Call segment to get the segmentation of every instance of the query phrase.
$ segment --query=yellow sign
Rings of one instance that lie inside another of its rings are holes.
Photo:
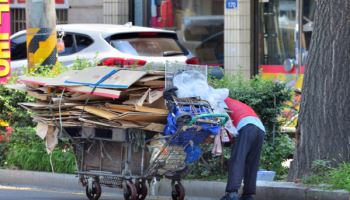
[[[7,0],[0,0],[0,83],[5,83],[10,77],[10,57],[11,59],[10,52],[10,10],[9,1]]]

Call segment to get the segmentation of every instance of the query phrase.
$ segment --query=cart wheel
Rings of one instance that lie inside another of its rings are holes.
[[[140,180],[136,182],[135,185],[135,186],[137,190],[138,200],[143,200],[147,197],[148,191],[145,181],[146,180]]]
[[[184,200],[185,196],[185,190],[183,186],[179,181],[178,183],[174,185],[174,190],[172,192],[172,200]]]
[[[126,181],[126,185],[125,183],[123,190],[124,188],[124,199],[127,200],[138,200],[138,193],[136,188],[134,184],[130,181]]]
[[[102,192],[101,187],[99,183],[100,182],[94,181],[93,180],[91,188],[89,188],[89,185],[86,185],[86,194],[89,200],[98,200],[100,197]]]
[[[175,120],[176,121],[176,125],[181,126],[187,125],[192,119],[192,116],[188,113],[182,113],[178,115]]]

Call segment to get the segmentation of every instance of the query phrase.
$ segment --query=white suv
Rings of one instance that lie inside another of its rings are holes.
[[[172,31],[150,28],[125,25],[93,24],[68,24],[66,25],[57,25],[57,33],[64,33],[63,41],[65,45],[64,51],[59,53],[58,61],[67,66],[72,65],[77,58],[84,59],[98,59],[103,65],[116,66],[126,66],[130,65],[147,66],[147,65],[158,66],[163,65],[167,62],[174,62],[190,64],[198,64],[198,59],[179,43],[176,33]],[[19,74],[23,74],[23,67],[27,65],[26,40],[26,31],[21,31],[11,35],[11,68],[13,73]]]

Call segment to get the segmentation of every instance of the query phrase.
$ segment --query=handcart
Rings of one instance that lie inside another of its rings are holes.
[[[167,83],[165,94],[164,94],[169,112],[167,120],[168,122],[163,134],[158,134],[154,132],[137,129],[128,129],[97,127],[77,127],[65,128],[65,131],[70,135],[76,156],[77,160],[78,169],[77,173],[82,184],[86,189],[86,195],[91,200],[96,200],[100,198],[102,191],[101,186],[105,186],[115,188],[122,188],[124,193],[124,199],[129,200],[141,200],[146,199],[148,192],[148,185],[155,179],[159,179],[165,177],[171,179],[172,192],[171,197],[175,200],[183,200],[185,197],[185,188],[181,183],[181,179],[187,172],[188,165],[195,162],[200,159],[201,153],[200,144],[204,142],[209,136],[218,134],[222,126],[227,122],[228,118],[227,114],[219,114],[213,113],[211,106],[208,102],[197,98],[180,98],[176,97],[175,90]],[[167,80],[171,80],[171,76],[176,74],[167,73]]]

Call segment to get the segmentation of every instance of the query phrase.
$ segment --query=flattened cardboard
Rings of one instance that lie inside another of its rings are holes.
[[[164,114],[168,114],[168,110],[160,108],[154,108],[145,106],[131,105],[124,105],[107,103],[105,104],[106,108],[107,108],[114,111],[122,113],[131,112],[142,112],[149,113]]]
[[[126,86],[121,88],[128,88],[133,84],[147,74],[143,71],[119,70],[119,71],[103,82],[102,86],[111,87],[116,88],[113,86],[118,85],[123,85]]]
[[[120,70],[116,68],[108,67],[92,67],[81,70],[77,76],[71,77],[64,82],[68,83],[80,85],[92,86],[108,88],[123,88],[125,89],[130,87],[134,83],[143,77],[147,73],[142,71]]]
[[[42,139],[44,140],[45,136],[46,137],[48,130],[48,125],[41,122],[39,122],[36,127],[36,135],[37,135]]]
[[[166,77],[162,76],[147,76],[143,78],[138,81],[139,82],[145,82],[152,81],[160,79],[164,79]]]
[[[157,122],[162,123],[166,122],[167,116],[166,114],[162,114],[148,113],[134,112],[136,113],[127,113],[123,115],[117,117],[116,119],[121,120],[133,121],[144,122]]]
[[[58,143],[58,136],[59,130],[53,126],[49,126],[49,128],[45,139],[46,143],[46,150],[48,154],[52,153],[55,147]]]
[[[76,86],[72,87],[65,87],[66,90],[72,92],[77,92],[87,94],[91,94],[97,96],[105,97],[114,99],[118,99],[120,97],[121,93],[121,91],[117,90],[108,89],[102,88],[95,88],[94,92],[92,94],[93,87],[85,86]]]
[[[144,106],[141,106],[135,105],[135,110],[141,112],[152,113],[159,114],[163,114],[167,115],[168,114],[168,110],[164,109],[153,108]]]
[[[18,104],[26,109],[28,109],[37,110],[35,109],[42,110],[47,110],[51,108],[52,109],[58,109],[59,107],[59,105],[55,105],[46,103],[42,103],[38,102],[37,103],[33,102],[27,102],[23,103],[20,103]],[[75,103],[63,103],[60,107],[62,108],[60,109],[69,108],[80,105],[81,104]]]
[[[80,121],[96,125],[107,127],[111,127],[118,128],[122,126],[120,123],[117,126],[116,123],[118,122],[110,123],[110,121],[107,123],[102,122],[94,120],[91,120],[83,118],[79,118]]]
[[[150,131],[158,132],[159,133],[163,133],[165,128],[165,125],[163,124],[151,123],[149,124],[142,128],[142,129]]]
[[[72,77],[77,76],[80,70],[70,70],[68,71],[63,73],[54,78],[39,77],[27,76],[21,76],[19,77],[19,81],[26,84],[27,85],[32,86],[33,84],[37,85],[48,86],[67,86],[72,85],[74,84],[65,83],[65,79],[66,80]]]
[[[158,75],[165,76],[165,71],[147,71],[147,74],[150,75]]]
[[[118,115],[112,113],[98,108],[99,107],[91,106],[76,106],[75,108],[83,110],[87,112],[95,115],[105,119],[112,120],[118,118]]]
[[[154,103],[156,101],[162,97],[163,97],[163,90],[153,90],[149,92],[148,99],[147,103],[150,104]]]
[[[135,107],[133,106],[127,105],[115,104],[107,103],[104,105],[108,108],[114,110],[112,109],[123,111],[136,111]]]
[[[49,100],[49,96],[46,94],[40,93],[35,91],[29,90],[27,90],[27,93],[28,95],[40,100],[44,101],[48,101]]]
[[[163,94],[163,90],[153,90],[149,88],[146,92],[141,95],[142,94],[130,94],[129,96],[129,100],[123,102],[123,104],[132,105],[136,105],[141,106],[145,104],[152,104],[161,98],[162,98]]]
[[[137,105],[142,106],[143,104],[147,98],[151,89],[148,89],[145,93],[141,94],[133,94],[129,95],[129,100],[123,102],[123,104],[132,105]]]
[[[137,82],[136,85],[144,86],[153,87],[164,87],[165,83],[165,81],[163,80],[152,80],[154,81],[142,82]]]

